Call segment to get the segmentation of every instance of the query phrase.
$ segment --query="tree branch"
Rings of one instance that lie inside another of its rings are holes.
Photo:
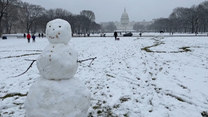
[[[91,60],[90,64],[87,66],[90,67],[92,63],[97,57],[93,57],[95,58],[90,58],[82,60],[79,60],[76,62],[80,63]]]
[[[14,77],[18,77],[24,74],[31,68],[33,64],[36,60],[32,60],[26,59],[28,61],[32,61],[32,64],[31,62],[30,66],[26,69],[27,70],[22,73],[16,76],[12,76]]]
[[[82,60],[79,60],[76,62],[80,63],[91,60],[94,61],[94,59],[98,58],[96,57],[92,58],[90,58]]]
[[[25,59],[27,61],[32,61],[32,62],[26,70],[27,71],[25,71],[22,73],[16,76],[12,76],[14,77],[18,77],[24,74],[31,68],[35,61],[36,62],[38,60]],[[82,60],[77,60],[78,63],[80,63],[91,60],[90,64],[87,66],[90,67],[92,63],[97,57],[93,57],[95,58],[90,58]]]

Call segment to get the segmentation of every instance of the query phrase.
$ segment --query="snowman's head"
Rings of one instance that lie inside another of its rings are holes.
[[[66,21],[61,19],[56,19],[54,20],[53,20],[47,23],[46,30],[46,36],[48,39],[50,43],[55,44],[63,43],[64,44],[68,44],[69,40],[70,41],[72,33],[71,35],[71,28],[70,24]]]

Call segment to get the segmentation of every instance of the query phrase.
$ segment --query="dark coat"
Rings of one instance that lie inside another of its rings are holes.
[[[118,36],[117,32],[114,32],[114,37],[117,37]]]

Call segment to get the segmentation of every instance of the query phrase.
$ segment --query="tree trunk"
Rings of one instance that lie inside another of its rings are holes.
[[[7,33],[10,34],[11,34],[11,32],[13,25],[12,24],[8,26],[8,28]]]
[[[0,38],[2,35],[2,23],[1,25],[2,19],[0,17]]]
[[[194,22],[192,22],[191,27],[191,32],[194,33],[195,31],[194,32],[195,28]]]
[[[26,28],[26,32],[29,33],[29,23],[27,22]]]

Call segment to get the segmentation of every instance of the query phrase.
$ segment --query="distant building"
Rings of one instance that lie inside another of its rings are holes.
[[[133,32],[137,31],[133,29],[134,25],[136,24],[140,24],[145,26],[145,27],[152,24],[154,21],[145,21],[145,20],[137,22],[133,21],[130,21],[129,15],[128,14],[125,8],[123,12],[121,15],[120,21],[117,21],[113,22],[115,25],[117,30],[115,31],[120,32]],[[109,24],[109,22],[102,22],[101,25],[105,26]],[[143,31],[146,31],[146,29],[143,29]]]
[[[121,22],[114,22],[117,28],[117,30],[123,31],[127,31],[132,30],[133,32],[133,27],[135,23],[136,22],[130,22],[128,14],[126,11],[126,9],[124,9],[124,11],[121,16],[120,21]]]
[[[124,9],[124,12],[123,12],[120,20],[121,28],[125,29],[123,30],[127,29],[128,25],[129,27],[129,17],[126,11],[126,9]]]
[[[135,24],[140,24],[146,26],[150,25],[154,22],[152,21],[146,21],[144,20],[139,22],[131,21],[130,20],[130,19],[126,10],[125,8],[124,11],[121,16],[120,21],[121,22],[115,21],[117,22],[114,22],[117,28],[117,31],[120,32],[134,32],[135,30],[133,28]],[[142,29],[145,30],[147,29]]]

